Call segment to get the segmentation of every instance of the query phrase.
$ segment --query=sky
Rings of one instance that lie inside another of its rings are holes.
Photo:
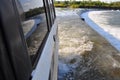
[[[101,0],[99,1],[105,2],[111,2],[120,1],[120,0]],[[65,1],[63,0],[55,0],[58,1]],[[93,1],[97,1],[99,0],[91,0]],[[75,0],[78,1],[83,1],[81,0]],[[87,1],[89,0],[84,0]],[[68,1],[69,1],[70,0],[68,0]]]
[[[28,11],[30,9],[41,7],[43,7],[43,0],[19,0],[22,5],[22,6],[24,10],[24,11]]]

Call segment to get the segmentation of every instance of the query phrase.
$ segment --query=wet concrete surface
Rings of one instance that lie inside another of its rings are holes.
[[[120,80],[120,54],[106,39],[101,36],[95,31],[88,26],[84,21],[80,19],[80,16],[75,13],[80,13],[79,12],[79,10],[75,11],[77,10],[56,10],[57,14],[58,25],[59,39],[59,44],[60,42],[59,49],[59,67],[58,80]],[[60,15],[60,13],[64,13],[64,11],[66,15]],[[66,14],[68,13],[69,15]],[[72,13],[73,11],[73,15]]]

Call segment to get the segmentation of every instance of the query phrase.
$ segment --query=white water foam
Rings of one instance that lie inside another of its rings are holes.
[[[92,28],[96,31],[101,35],[107,39],[111,44],[112,45],[119,51],[120,51],[120,32],[119,34],[120,31],[120,27],[119,29],[115,27],[110,27],[101,25],[96,22],[97,21],[99,20],[97,18],[99,17],[100,19],[100,16],[96,16],[96,14],[100,14],[104,11],[90,11],[92,12],[87,12],[82,14],[81,17],[84,18],[86,23]],[[105,18],[101,20],[103,20],[103,22],[105,22]],[[94,16],[94,20],[93,18]]]
[[[74,10],[70,9],[72,10],[68,9],[64,10],[60,9],[56,9],[56,16],[60,17],[58,16],[62,17],[74,15],[78,15],[75,13],[79,11],[79,9],[72,9]]]
[[[79,33],[85,33],[85,32],[81,30],[78,26],[79,25],[74,25],[74,23],[71,24],[69,21],[69,18],[70,20],[72,16],[72,19],[79,19],[79,15],[78,17],[77,12],[79,12],[79,10],[74,9],[76,10],[56,10],[57,16],[57,18],[60,18],[61,20],[58,21],[62,21],[61,16],[64,20],[64,18],[68,18],[68,22],[66,19],[64,23],[63,22],[57,25],[59,26],[58,28],[60,48],[59,49],[59,63],[58,67],[59,65],[58,76],[58,80],[75,80],[72,78],[74,78],[72,74],[73,74],[75,68],[79,66],[80,62],[83,62],[83,57],[79,55],[82,54],[86,51],[91,51],[93,47],[93,42],[89,41],[88,36],[83,36]],[[77,22],[76,20],[75,22]]]

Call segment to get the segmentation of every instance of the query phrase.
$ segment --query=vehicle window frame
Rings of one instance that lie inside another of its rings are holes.
[[[47,25],[48,30],[43,40],[41,46],[40,44],[39,48],[37,52],[37,55],[35,57],[32,61],[31,63],[30,61],[30,57],[28,56],[28,52],[25,39],[24,36],[23,30],[21,26],[22,26],[21,21],[21,17],[20,17],[17,7],[19,6],[15,3],[19,1],[17,0],[1,0],[1,2],[6,3],[4,4],[6,5],[0,5],[0,6],[2,6],[2,8],[0,8],[0,10],[2,13],[2,14],[0,14],[0,15],[3,19],[4,17],[6,18],[0,21],[3,22],[1,28],[3,28],[4,37],[6,50],[7,56],[9,56],[10,62],[10,64],[12,67],[13,74],[16,80],[26,80],[30,79],[31,75],[31,73],[38,63],[38,59],[39,60],[44,47],[50,32],[50,30],[53,25],[53,24],[50,19],[51,19],[51,15],[50,14],[49,9],[46,9],[49,7],[48,2],[47,0],[43,0],[43,2],[45,10],[46,19]],[[15,18],[12,20],[7,20],[8,18],[6,17]],[[8,13],[6,12],[8,9],[9,13],[9,15],[7,15]],[[5,9],[5,14],[3,14],[4,13],[3,9],[4,11]],[[16,42],[14,42],[14,38],[13,40],[14,37]],[[23,74],[20,73],[24,73],[25,74]],[[54,22],[53,19],[52,21]],[[18,74],[22,74],[21,75],[20,75]],[[1,4],[3,3],[0,3]],[[1,17],[0,18],[1,20]],[[8,21],[5,21],[6,20]],[[12,44],[13,43],[15,44]],[[31,64],[32,63],[34,64]],[[19,65],[20,64],[22,65]]]
[[[43,1],[44,10],[45,10],[46,23],[47,22],[46,24],[47,24],[47,29],[48,29],[47,33],[46,34],[41,44],[40,44],[40,46],[39,46],[38,50],[35,56],[32,58],[31,63],[32,63],[33,70],[36,67],[37,63],[41,55],[42,51],[45,45],[47,38],[52,27],[53,26],[54,20],[53,17],[52,17],[53,13],[51,12],[52,10],[51,9],[55,8],[49,5],[48,0],[42,0]],[[19,1],[19,0],[18,0]],[[51,0],[52,1],[52,0]],[[55,13],[54,14],[55,14]]]
[[[29,80],[29,79],[31,75],[32,68],[29,57],[28,58],[27,50],[24,39],[23,38],[23,33],[21,27],[20,18],[18,14],[17,7],[15,3],[16,3],[16,0],[1,0],[0,7],[1,5],[0,10],[0,22],[1,26],[0,27],[2,31],[4,39],[4,41],[7,53],[7,57],[10,61],[10,65],[12,66],[12,69],[9,69],[13,71],[14,76],[15,80]],[[9,76],[10,80],[13,80],[10,78]],[[6,80],[8,80],[7,77]],[[9,16],[8,14],[9,11]]]

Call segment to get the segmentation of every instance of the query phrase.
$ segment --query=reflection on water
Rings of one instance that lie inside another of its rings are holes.
[[[97,33],[94,31],[89,27],[83,21],[78,18],[80,16],[73,14],[72,16],[72,14],[68,16],[61,15],[63,16],[58,16],[59,36],[60,43],[59,54],[59,67],[58,80],[120,80],[120,57],[119,52],[115,49],[102,37]],[[60,12],[61,11],[57,11],[59,15]],[[70,12],[72,13],[71,9]],[[69,9],[68,12],[69,14]],[[74,9],[73,11],[75,11]]]

